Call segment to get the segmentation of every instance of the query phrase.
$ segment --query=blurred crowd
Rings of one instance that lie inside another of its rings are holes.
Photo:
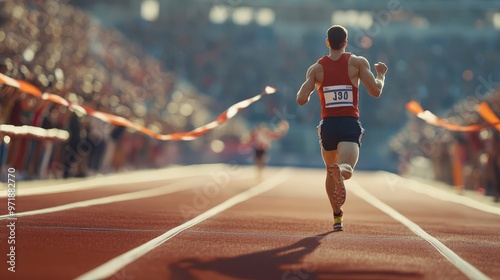
[[[448,121],[465,126],[473,124],[482,124],[485,128],[480,130],[467,132],[453,132],[444,128],[430,125],[414,116],[407,126],[403,129],[391,140],[390,145],[395,157],[399,160],[399,173],[407,175],[419,175],[434,179],[455,187],[457,191],[472,190],[486,195],[493,196],[495,202],[500,202],[500,125],[493,126],[481,118],[476,109],[480,102],[486,102],[496,115],[500,117],[500,86],[486,95],[470,98],[458,103],[441,117]]]
[[[163,134],[188,130],[206,123],[213,117],[208,109],[211,100],[202,96],[192,87],[178,79],[173,73],[163,71],[160,63],[129,42],[118,32],[103,28],[83,11],[57,1],[45,1],[11,0],[0,2],[0,72],[10,77],[29,82],[44,91],[56,94],[70,101],[101,111],[121,116]],[[14,167],[21,178],[30,179],[63,178],[130,169],[158,167],[181,162],[180,152],[188,156],[202,149],[199,142],[193,142],[185,145],[171,142],[161,142],[123,127],[111,125],[92,117],[80,115],[66,107],[32,97],[12,87],[0,85],[0,124],[28,125],[46,128],[58,128],[68,131],[70,135],[68,141],[51,141],[44,139],[1,135],[0,161],[2,168]]]

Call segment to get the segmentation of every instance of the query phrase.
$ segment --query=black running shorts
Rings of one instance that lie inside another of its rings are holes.
[[[354,142],[361,146],[362,137],[364,132],[360,122],[357,118],[351,117],[326,117],[320,121],[320,123],[317,128],[318,130],[319,141],[321,146],[324,150],[329,151],[336,150],[338,143],[343,142]]]
[[[258,158],[263,158],[261,157],[265,156],[266,152],[266,150],[262,149],[255,148],[255,157]]]

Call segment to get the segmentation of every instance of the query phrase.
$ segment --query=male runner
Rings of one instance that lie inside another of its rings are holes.
[[[385,74],[389,68],[383,63],[379,62],[374,65],[377,74],[375,78],[370,69],[370,65],[366,58],[345,52],[348,34],[347,30],[343,26],[335,25],[328,29],[326,43],[329,49],[329,55],[321,58],[307,70],[306,79],[297,94],[297,103],[302,106],[308,102],[313,91],[317,88],[321,104],[321,121],[318,127],[322,157],[327,170],[326,183],[326,189],[334,214],[333,230],[343,230],[343,212],[341,207],[344,203],[346,198],[345,186],[343,181],[351,178],[353,171],[358,159],[362,136],[364,131],[359,121],[358,98],[358,90],[360,79],[370,95],[377,98],[381,95],[384,84]]]
[[[263,123],[262,123],[254,129],[252,131],[249,138],[244,145],[245,146],[253,145],[255,153],[255,162],[257,169],[257,180],[261,181],[262,177],[262,172],[266,162],[266,158],[267,152],[271,147],[272,141],[276,139],[283,138],[288,131],[289,126],[288,122],[281,120],[277,128],[273,129],[270,128]]]

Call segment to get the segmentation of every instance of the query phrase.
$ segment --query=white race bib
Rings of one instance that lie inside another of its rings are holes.
[[[323,87],[323,91],[325,99],[325,108],[329,108],[349,106],[353,106],[353,90],[351,85],[337,85],[335,86],[331,86]]]

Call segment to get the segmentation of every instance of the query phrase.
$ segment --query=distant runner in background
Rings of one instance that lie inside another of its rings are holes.
[[[257,168],[257,179],[260,180],[262,179],[262,172],[267,160],[267,152],[271,147],[272,141],[284,137],[288,131],[289,127],[288,122],[284,121],[280,121],[278,127],[274,129],[269,128],[266,124],[262,123],[253,129],[248,140],[244,142],[244,146],[248,146],[252,145],[254,151],[256,168]]]

